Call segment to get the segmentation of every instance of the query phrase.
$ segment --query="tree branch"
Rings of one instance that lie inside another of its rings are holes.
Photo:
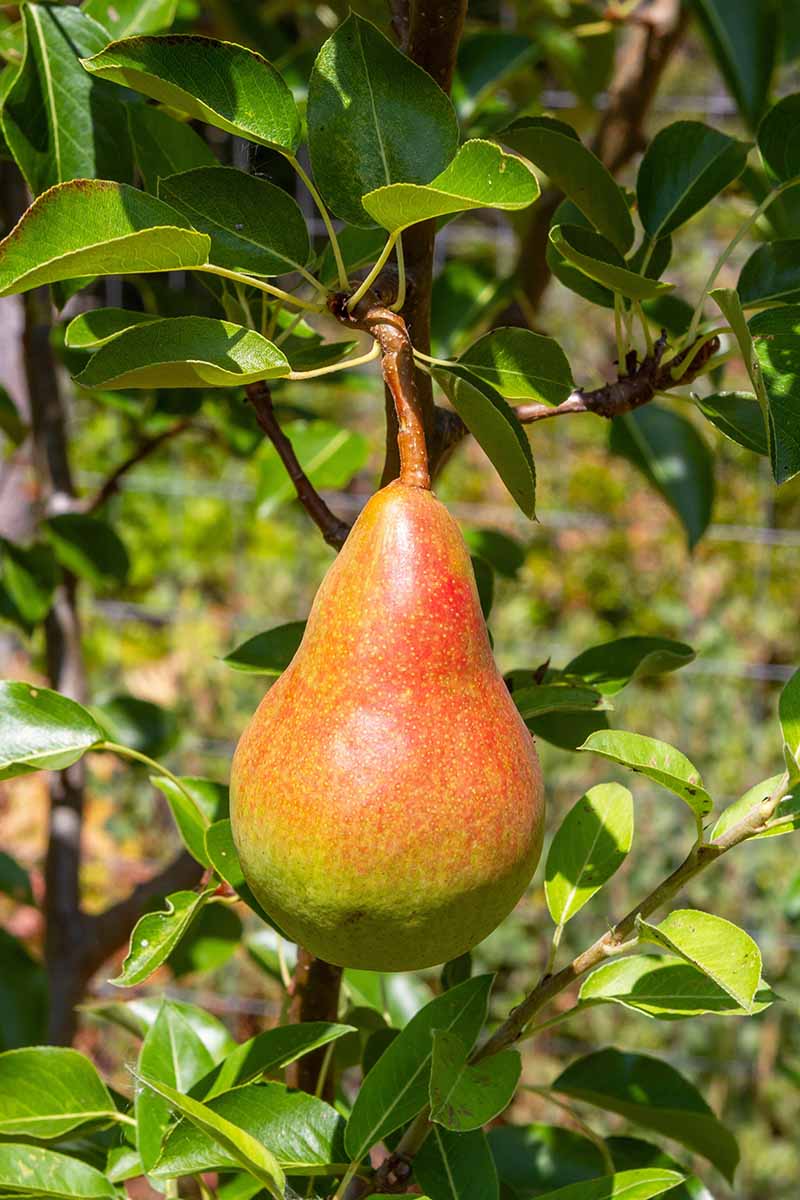
[[[446,93],[450,91],[467,8],[467,0],[411,0],[407,47],[408,57],[430,75]],[[408,282],[406,298],[401,313],[414,345],[425,353],[430,353],[430,320],[435,230],[435,221],[431,220],[413,225],[401,235]],[[435,410],[432,381],[425,372],[415,369],[416,391],[422,414],[426,443],[431,448],[435,440]],[[385,460],[382,479],[384,485],[399,473],[396,414],[394,402],[387,388]]]
[[[349,532],[350,526],[335,515],[313,486],[301,466],[289,439],[282,430],[274,413],[270,390],[266,382],[260,381],[246,386],[247,399],[252,405],[259,424],[274,446],[294,486],[299,501],[321,532],[326,543],[338,550],[343,544]]]
[[[299,946],[297,963],[291,987],[290,1021],[297,1023],[312,1021],[335,1021],[337,1017],[342,968],[316,957],[303,948]],[[327,1047],[322,1047],[291,1064],[287,1069],[287,1084],[313,1094],[317,1092],[320,1074],[326,1061]],[[320,1095],[331,1103],[335,1097],[335,1074],[329,1069]]]
[[[192,420],[185,419],[156,435],[142,441],[135,451],[116,468],[112,472],[100,487],[93,497],[88,498],[81,507],[81,511],[88,514],[94,513],[119,491],[124,476],[168,441],[192,427]]]
[[[661,361],[667,346],[666,336],[663,331],[652,352],[639,363],[635,351],[629,353],[626,373],[620,375],[616,381],[590,391],[578,389],[559,405],[553,406],[537,403],[517,405],[515,412],[520,422],[526,424],[566,414],[588,412],[609,419],[643,406],[651,401],[656,394],[689,383],[701,373],[720,346],[718,337],[705,341],[701,338],[664,365]],[[691,357],[691,364],[678,379],[673,378],[672,370]]]
[[[136,886],[128,896],[98,914],[84,917],[85,935],[85,949],[83,957],[83,965],[87,978],[125,942],[137,920],[143,915],[150,901],[178,890],[190,889],[196,886],[202,875],[203,867],[184,849],[178,853],[164,868]]]
[[[694,845],[685,860],[607,933],[555,975],[545,975],[493,1034],[472,1056],[470,1062],[477,1063],[516,1043],[540,1011],[556,997],[589,971],[603,963],[635,934],[637,918],[646,918],[676,896],[685,885],[736,846],[764,831],[789,790],[789,774],[785,772],[775,790],[752,808],[744,818],[713,842]],[[398,1171],[407,1178],[407,1169],[432,1128],[427,1108],[412,1122],[395,1150],[378,1168],[365,1195],[392,1189],[391,1181]]]

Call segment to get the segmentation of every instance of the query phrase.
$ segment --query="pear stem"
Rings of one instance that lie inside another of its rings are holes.
[[[393,398],[398,420],[397,438],[400,463],[399,481],[405,485],[426,490],[430,490],[430,476],[423,415],[416,388],[413,350],[407,326],[401,315],[373,302],[367,296],[349,311],[347,297],[339,295],[330,298],[329,307],[341,322],[368,332],[380,347],[383,378]]]

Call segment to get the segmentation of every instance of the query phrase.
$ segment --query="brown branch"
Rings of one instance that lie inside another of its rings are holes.
[[[430,75],[446,93],[450,91],[467,8],[467,0],[411,0],[407,50],[408,57]],[[406,298],[401,313],[414,345],[425,353],[430,353],[430,319],[434,253],[435,221],[431,220],[413,225],[401,235],[408,283]],[[399,474],[396,413],[393,398],[386,389],[386,444],[382,483],[387,483]],[[416,392],[421,411],[427,445],[433,447],[435,439],[435,412],[432,381],[425,372],[416,369]]]
[[[689,21],[689,6],[680,4],[680,0],[658,0],[659,19],[631,29],[620,51],[608,93],[608,102],[593,142],[594,151],[612,173],[618,173],[644,145],[643,127],[663,73],[684,35]],[[532,208],[528,227],[520,247],[517,269],[517,276],[528,323],[536,316],[550,279],[550,271],[546,261],[549,229],[555,212],[564,195],[556,189],[547,187]]]
[[[390,24],[400,50],[407,52],[410,29],[410,19],[409,0],[388,0],[388,6],[390,14]]]
[[[94,513],[119,491],[124,476],[145,459],[150,456],[166,442],[192,427],[191,419],[185,419],[156,435],[146,439],[110,474],[94,495],[86,500],[81,507],[82,511],[89,514]]]
[[[294,1023],[313,1021],[336,1021],[338,1014],[339,994],[343,969],[316,957],[300,946],[291,988],[290,1020]],[[313,1094],[317,1091],[320,1075],[327,1058],[327,1048],[323,1047],[290,1064],[287,1070],[287,1084]],[[328,1069],[321,1093],[321,1097],[332,1103],[335,1096],[335,1080],[333,1071]]]
[[[344,325],[367,332],[379,345],[381,352],[381,368],[387,389],[392,399],[396,418],[396,439],[398,448],[400,480],[407,485],[426,489],[430,487],[424,419],[416,384],[416,372],[409,332],[402,316],[366,297],[351,312],[347,308],[347,297],[338,293],[329,299],[329,309]]]
[[[313,486],[301,466],[290,441],[281,428],[275,415],[269,387],[263,380],[246,386],[247,399],[252,405],[259,424],[274,446],[294,486],[299,501],[321,532],[326,543],[338,550],[343,544],[349,532],[350,526],[335,515]]]
[[[652,352],[637,365],[635,351],[629,355],[628,371],[615,381],[590,391],[577,390],[559,405],[553,406],[537,403],[517,405],[515,412],[521,423],[528,424],[562,415],[589,412],[608,419],[632,411],[650,402],[656,394],[690,383],[703,371],[720,346],[718,337],[705,342],[700,339],[665,364],[661,362],[667,343],[663,331]],[[673,377],[673,370],[691,357],[691,364],[678,379]]]
[[[544,976],[486,1042],[472,1055],[471,1062],[479,1062],[515,1044],[524,1034],[538,1013],[558,995],[576,982],[589,971],[605,962],[622,948],[635,933],[638,918],[645,919],[673,898],[694,878],[736,846],[765,830],[789,788],[789,773],[784,773],[779,784],[771,794],[756,804],[744,818],[713,842],[695,845],[677,869],[655,888],[616,925],[558,973]],[[409,1127],[395,1150],[377,1170],[365,1195],[385,1190],[399,1166],[401,1175],[405,1173],[430,1132],[429,1110],[423,1110]]]
[[[136,885],[129,895],[102,912],[84,917],[85,945],[83,965],[87,978],[103,964],[126,940],[136,922],[144,913],[152,900],[179,890],[191,889],[196,886],[203,874],[203,867],[184,849],[178,853],[165,867],[146,880]]]

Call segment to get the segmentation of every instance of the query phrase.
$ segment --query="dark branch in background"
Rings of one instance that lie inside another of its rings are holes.
[[[342,968],[316,957],[302,947],[298,947],[298,957],[291,988],[290,1020],[294,1023],[313,1021],[333,1021],[337,1020]],[[324,1047],[301,1058],[287,1068],[286,1079],[288,1086],[301,1089],[312,1094],[317,1093],[320,1075],[328,1058],[328,1049]],[[333,1071],[328,1069],[320,1095],[332,1104],[335,1097],[335,1077]]]
[[[411,0],[406,51],[410,59],[425,70],[445,92],[450,93],[468,0]],[[413,226],[401,235],[408,283],[407,294],[401,313],[414,345],[424,353],[430,353],[430,318],[435,229],[435,221],[426,221]],[[436,420],[432,381],[423,371],[416,372],[416,390],[423,417],[426,440],[430,452],[436,444]],[[397,424],[394,402],[387,389],[386,404],[386,447],[382,483],[387,483],[396,477],[399,471],[397,440]],[[404,6],[394,0],[391,5],[393,22],[397,9]]]
[[[657,0],[643,11],[651,10],[646,22],[632,23],[617,59],[615,70],[608,92],[608,103],[591,147],[612,173],[618,173],[645,144],[643,127],[665,68],[682,40],[689,22],[689,7],[676,0]],[[531,210],[530,222],[520,248],[517,274],[528,324],[535,318],[550,279],[550,271],[546,261],[549,229],[556,209],[564,196],[556,189],[547,187]]]
[[[390,24],[399,48],[403,51],[407,52],[410,29],[410,21],[409,0],[387,0],[390,13]]]
[[[333,513],[311,483],[299,462],[290,441],[281,428],[275,415],[270,390],[266,382],[260,381],[246,386],[247,399],[252,405],[259,424],[274,446],[294,486],[299,501],[321,532],[326,543],[338,550],[344,543],[350,527]]]
[[[145,439],[108,477],[95,494],[80,506],[82,511],[89,514],[94,513],[119,491],[124,477],[136,466],[160,448],[163,444],[191,428],[193,423],[189,418],[179,422],[155,436]]]
[[[626,374],[620,375],[616,381],[590,391],[577,390],[558,406],[535,403],[518,405],[515,409],[518,419],[526,424],[566,414],[590,412],[608,419],[641,407],[651,401],[657,392],[663,392],[689,383],[703,371],[721,344],[716,337],[702,343],[696,351],[697,341],[665,364],[661,362],[667,344],[666,335],[663,331],[652,352],[639,363],[635,351],[630,351],[626,364]],[[691,357],[691,364],[678,379],[673,378],[673,370]]]

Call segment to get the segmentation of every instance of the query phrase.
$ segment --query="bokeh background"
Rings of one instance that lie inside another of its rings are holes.
[[[450,462],[436,490],[467,530],[499,529],[517,540],[520,556],[507,576],[497,574],[490,626],[502,670],[564,664],[586,647],[626,634],[654,634],[688,642],[699,652],[695,663],[676,674],[633,685],[617,697],[613,724],[671,741],[696,763],[719,808],[779,768],[777,693],[800,659],[800,480],[775,490],[766,464],[704,426],[719,454],[712,525],[692,554],[676,517],[630,464],[609,454],[606,423],[589,415],[536,425],[530,436],[538,470],[538,523],[522,519],[478,447],[469,441]],[[251,634],[304,616],[332,556],[282,481],[273,451],[261,442],[242,411],[238,442],[216,396],[194,413],[199,435],[176,439],[127,477],[111,511],[134,565],[125,588],[83,592],[82,613],[92,695],[98,701],[125,693],[163,705],[163,761],[179,772],[226,780],[235,739],[263,693],[266,680],[231,670],[220,659]],[[708,1017],[670,1024],[610,1006],[558,1027],[526,1048],[525,1079],[546,1083],[576,1054],[607,1043],[656,1053],[686,1072],[741,1140],[742,1163],[735,1193],[739,1200],[789,1200],[800,1177],[800,868],[794,837],[742,846],[690,887],[690,900],[746,927],[763,950],[766,977],[782,1000],[752,1021]],[[274,936],[249,922],[215,907],[197,929],[173,972],[165,969],[139,991],[190,998],[223,1016],[244,1037],[280,1014],[280,965]],[[99,755],[90,760],[90,802],[84,836],[86,905],[102,908],[172,856],[178,842],[164,800],[138,770]],[[382,390],[373,370],[274,393],[314,417],[284,413],[296,439],[320,437],[321,484],[337,512],[351,518],[377,484],[383,449]],[[504,303],[494,281],[507,278],[516,261],[518,231],[507,221],[479,213],[448,225],[438,242],[434,354],[459,350],[454,328],[469,304],[476,315],[468,340],[497,320]],[[694,836],[691,818],[678,800],[637,778],[635,848],[615,880],[566,929],[563,958],[589,943],[680,860]],[[743,124],[699,33],[693,29],[671,61],[647,122],[648,135],[681,116],[742,136]],[[475,952],[476,962],[499,973],[493,1004],[504,1013],[543,964],[550,932],[540,870],[517,912]],[[596,384],[614,375],[611,315],[551,284],[536,317],[536,327],[560,340],[579,384]],[[137,408],[70,390],[71,437],[79,486],[92,489],[133,440]],[[0,844],[29,872],[35,896],[40,893],[47,815],[46,779],[34,774],[1,786]],[[690,300],[752,203],[736,193],[714,203],[681,234],[669,276]],[[37,1017],[14,1009],[15,981],[38,970],[42,933],[38,909],[0,896],[0,929],[25,951],[0,981],[0,1046],[13,1043],[15,1025]],[[540,743],[549,800],[549,833],[587,786],[616,776],[608,765]],[[589,136],[603,102],[603,88],[587,103],[551,61],[512,85]],[[273,5],[220,5],[186,16],[258,45]],[[2,676],[42,680],[42,645],[5,624],[0,635]],[[84,1014],[78,1042],[121,1080],[133,1044]],[[16,302],[2,300],[2,382],[24,407]],[[334,15],[323,6],[299,5],[304,50],[325,38]],[[514,1119],[571,1122],[534,1092],[520,1092]],[[400,976],[391,984],[391,1004],[412,1008],[425,993],[422,979]],[[19,518],[19,490],[29,486],[23,464],[0,494],[4,520]],[[92,983],[88,1004],[119,999],[105,968]],[[744,242],[719,280],[731,287],[753,242]],[[127,285],[115,281],[97,288],[95,302],[118,304]],[[344,452],[319,433],[319,418],[345,433]],[[548,19],[556,6],[533,2],[523,20]],[[287,38],[280,66],[293,61],[299,80],[305,67]],[[735,1194],[707,1170],[711,1195],[723,1200]],[[797,89],[800,77],[787,68],[780,85]],[[233,144],[225,152],[242,164],[247,149]],[[617,1129],[618,1122],[593,1115],[598,1129]],[[726,387],[746,384],[729,368]],[[519,23],[519,6],[510,5],[508,22]],[[184,280],[172,280],[178,304]]]

